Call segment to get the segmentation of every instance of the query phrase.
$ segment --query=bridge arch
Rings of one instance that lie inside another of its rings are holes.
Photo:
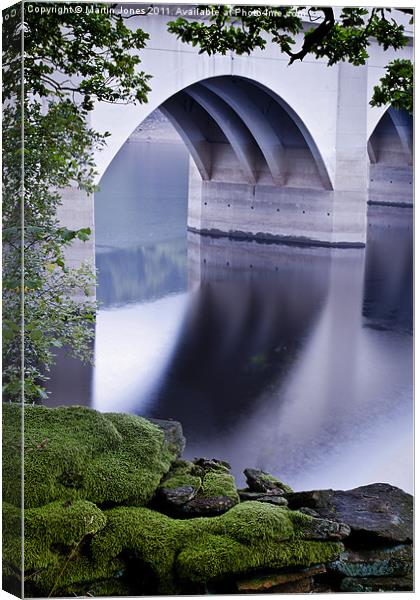
[[[378,204],[401,205],[412,206],[413,190],[413,119],[409,112],[388,107],[384,110],[368,140],[368,154],[370,163],[369,180],[369,199],[371,203]]]
[[[368,150],[370,162],[375,163],[381,162],[385,164],[389,164],[412,165],[413,157],[413,117],[406,111],[388,107],[380,117],[368,141]]]
[[[315,139],[303,121],[290,105],[276,93],[258,81],[243,76],[229,75],[217,75],[198,80],[176,92],[156,106],[167,116],[184,141],[203,180],[242,182],[257,184],[310,188],[331,190],[333,184]],[[121,146],[121,138],[114,145],[114,157]],[[113,158],[107,160],[104,171]]]

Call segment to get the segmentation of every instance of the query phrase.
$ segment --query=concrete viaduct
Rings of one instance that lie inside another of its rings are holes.
[[[151,37],[141,55],[141,69],[152,75],[149,102],[143,105],[116,105],[97,103],[91,115],[93,129],[111,132],[107,147],[95,157],[100,179],[118,151],[137,126],[158,106],[166,114],[184,141],[190,153],[188,228],[193,231],[233,237],[337,246],[363,246],[366,240],[367,202],[408,207],[412,205],[412,118],[402,111],[368,106],[374,87],[384,73],[384,66],[393,58],[412,58],[412,32],[406,15],[396,12],[395,17],[405,25],[410,44],[396,54],[394,50],[384,51],[372,42],[368,65],[356,67],[343,63],[328,68],[325,60],[317,60],[310,56],[289,66],[287,58],[274,43],[247,56],[227,55],[206,56],[168,33],[166,23],[175,17],[163,14],[162,5],[156,5],[156,13],[128,19],[129,27],[142,27]],[[93,201],[75,189],[65,190],[61,217],[68,226],[94,226]],[[75,262],[90,251],[88,245],[73,249]]]

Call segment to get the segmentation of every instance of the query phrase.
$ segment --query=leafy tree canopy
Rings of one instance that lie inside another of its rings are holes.
[[[8,10],[11,17],[4,21],[5,34],[3,63],[4,67],[3,82],[6,95],[14,89],[14,83],[19,80],[21,67],[20,54],[23,34],[25,51],[24,64],[25,90],[40,97],[70,98],[86,110],[91,110],[95,99],[107,102],[145,102],[150,89],[147,83],[151,77],[136,68],[141,61],[139,55],[132,51],[141,51],[145,46],[149,35],[140,29],[133,31],[125,24],[124,18],[115,11],[100,12],[101,8],[115,8],[116,5],[95,4],[98,12],[86,11],[86,5],[74,3],[50,4],[55,9],[44,13],[34,10],[35,5],[25,3],[22,26],[19,11]]]
[[[280,51],[289,57],[289,65],[310,55],[316,58],[325,58],[330,66],[342,61],[347,61],[356,66],[365,64],[369,56],[369,47],[373,38],[385,51],[391,48],[396,50],[405,46],[408,40],[404,33],[404,26],[397,23],[390,9],[382,8],[343,8],[338,16],[331,7],[313,7],[308,10],[310,16],[317,19],[317,26],[307,28],[297,12],[305,7],[291,7],[235,6],[218,5],[200,8],[210,10],[209,20],[192,21],[180,18],[169,23],[169,30],[184,42],[200,48],[199,52],[210,55],[218,53],[225,54],[231,50],[239,55],[250,54],[255,48],[264,49],[269,41],[279,46]],[[372,105],[380,105],[389,103],[397,108],[404,108],[412,112],[412,96],[413,74],[411,61],[393,61],[388,67],[387,72],[375,90]],[[299,41],[297,35],[303,33],[303,40]]]
[[[144,48],[148,35],[140,29],[133,31],[125,25],[124,18],[111,11],[95,12],[75,10],[77,4],[47,4],[54,9],[43,13],[34,9],[41,4],[23,3],[5,10],[3,24],[3,96],[4,100],[3,127],[4,156],[3,165],[3,299],[4,303],[3,336],[3,389],[5,397],[11,400],[39,401],[46,397],[45,383],[55,359],[55,349],[63,347],[74,356],[91,362],[96,304],[92,294],[95,284],[95,274],[90,263],[76,268],[67,265],[66,249],[74,240],[87,241],[92,233],[89,228],[71,230],[63,226],[56,213],[62,201],[60,190],[74,185],[90,193],[94,192],[96,171],[92,151],[105,143],[107,134],[99,134],[88,126],[88,114],[96,100],[108,102],[143,102],[147,100],[149,76],[139,69],[140,59],[137,52]],[[22,76],[22,44],[25,50]],[[96,4],[98,8],[111,6]]]

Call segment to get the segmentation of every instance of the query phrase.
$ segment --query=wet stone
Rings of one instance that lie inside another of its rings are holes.
[[[312,509],[307,507],[303,507],[299,509],[299,512],[303,512],[302,513],[315,518],[320,518],[320,517],[319,513]]]
[[[182,425],[177,421],[159,419],[149,418],[148,421],[149,421],[161,429],[164,435],[166,441],[170,449],[175,453],[177,457],[181,456],[185,448],[186,440],[183,434]]]
[[[293,571],[263,575],[257,577],[241,580],[237,582],[237,589],[239,593],[256,593],[273,592],[282,586],[296,584],[299,582],[308,582],[313,576],[323,574],[327,571],[325,565],[315,565],[308,568]]]
[[[291,509],[298,509],[308,507],[318,512],[321,517],[328,519],[345,523],[351,527],[352,533],[364,539],[369,539],[371,543],[378,541],[385,541],[406,543],[413,540],[413,497],[399,488],[383,483],[376,483],[346,491],[320,490],[286,494]]]
[[[346,550],[340,557],[340,559],[334,562],[329,565],[329,570],[348,577],[376,577],[406,575],[412,573],[413,565],[413,549],[411,545],[401,545],[396,547],[386,548],[377,548],[369,550]]]
[[[238,503],[236,499],[225,496],[218,496],[214,497],[196,497],[182,506],[181,511],[183,515],[192,517],[203,516],[214,516],[220,514],[222,514],[227,511]]]
[[[180,507],[193,499],[197,495],[198,491],[197,489],[191,486],[184,486],[176,488],[173,489],[161,488],[160,493],[162,498],[164,498],[167,503],[175,506]]]
[[[346,592],[371,592],[402,591],[413,591],[413,581],[412,577],[407,576],[405,577],[347,577],[342,580],[340,590]]]
[[[339,523],[327,519],[315,518],[308,522],[302,530],[303,539],[312,540],[341,540],[349,536],[351,531],[349,526],[343,523]]]
[[[257,492],[253,492],[245,490],[238,490],[241,501],[252,501],[267,502],[279,506],[287,506],[287,501],[283,494],[266,494]]]
[[[273,587],[270,591],[271,593],[280,594],[290,594],[309,593],[313,591],[314,583],[313,578],[300,579],[300,580]]]

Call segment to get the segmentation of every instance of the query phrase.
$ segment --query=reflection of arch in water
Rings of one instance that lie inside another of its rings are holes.
[[[413,117],[405,111],[389,108],[381,117],[368,142],[368,153],[370,161],[370,172],[369,201],[373,204],[383,204],[399,206],[413,206]]]
[[[367,326],[378,329],[398,329],[406,332],[412,331],[413,321],[413,258],[412,219],[409,211],[403,210],[398,220],[395,214],[390,215],[385,211],[391,211],[395,213],[395,209],[384,209],[384,214],[377,213],[370,218],[371,226],[368,231],[368,242],[366,251],[363,314]],[[387,224],[392,221],[392,228]]]
[[[222,435],[255,410],[262,393],[273,387],[273,393],[279,393],[279,384],[288,372],[316,320],[325,299],[328,287],[329,257],[328,251],[273,245],[264,245],[189,235],[190,282],[197,284],[191,306],[171,361],[154,396],[152,416],[158,415],[180,419],[191,444],[196,440]]]

